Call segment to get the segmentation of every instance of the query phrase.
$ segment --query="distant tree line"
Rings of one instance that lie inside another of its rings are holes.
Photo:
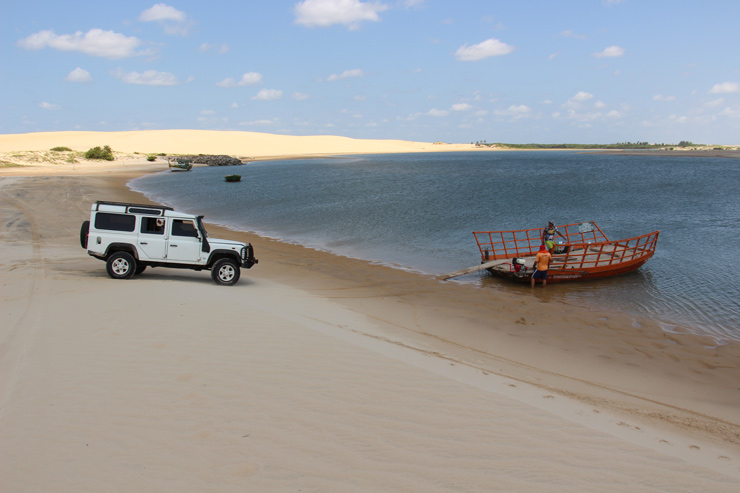
[[[573,144],[569,143],[555,144],[538,144],[534,143],[524,144],[496,143],[488,143],[485,141],[478,141],[474,144],[478,146],[494,147],[492,146],[519,149],[613,149],[617,150],[626,149],[654,149],[670,147],[688,147],[699,146],[702,144],[695,144],[689,141],[681,141],[677,144],[656,143],[652,144],[645,142],[620,142],[612,144]]]

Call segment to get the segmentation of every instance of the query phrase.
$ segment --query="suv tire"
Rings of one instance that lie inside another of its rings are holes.
[[[136,261],[132,255],[124,251],[117,252],[109,256],[106,262],[106,269],[109,276],[114,279],[128,279],[133,276],[137,268]]]
[[[215,262],[211,270],[211,278],[218,284],[230,286],[236,284],[240,277],[240,268],[237,262],[230,258],[222,258]]]
[[[80,232],[80,242],[83,249],[87,248],[90,221],[84,221],[82,224]]]

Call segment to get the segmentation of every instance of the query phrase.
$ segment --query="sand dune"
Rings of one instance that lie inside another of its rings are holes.
[[[62,146],[79,151],[85,151],[92,147],[108,145],[115,151],[127,153],[210,154],[223,154],[241,157],[255,157],[307,155],[410,152],[428,152],[476,149],[472,144],[438,144],[397,140],[379,140],[357,139],[333,136],[295,136],[235,131],[183,130],[152,130],[148,131],[105,132],[58,132],[0,135],[0,152],[24,151],[43,151]]]
[[[107,278],[103,263],[86,255],[77,242],[79,227],[94,200],[144,201],[124,186],[136,174],[165,169],[166,163],[101,163],[96,167],[0,168],[0,478],[1,491],[595,491],[736,491],[740,482],[739,345],[712,346],[707,339],[686,334],[666,334],[650,320],[638,324],[621,314],[581,310],[551,302],[543,291],[513,295],[458,285],[211,226],[210,235],[252,241],[260,261],[233,289],[212,284],[208,273],[154,269],[126,282]],[[77,145],[69,132],[14,143],[14,151]],[[106,144],[131,152],[152,152],[139,142],[165,142],[152,134]],[[161,151],[241,154],[245,149],[228,137],[230,148],[192,150],[184,145]],[[327,147],[308,140],[290,151],[329,153],[345,139],[327,140]],[[265,156],[285,154],[282,145],[262,148]],[[79,141],[82,149],[107,142]]]

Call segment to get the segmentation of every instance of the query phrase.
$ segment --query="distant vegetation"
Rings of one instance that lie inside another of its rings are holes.
[[[72,150],[71,148],[67,147],[55,147],[51,149],[51,151],[56,152],[71,152]]]
[[[569,144],[565,143],[561,144],[519,144],[497,143],[488,143],[484,141],[474,143],[479,146],[494,147],[502,147],[516,149],[662,149],[678,147],[680,148],[689,147],[698,147],[704,144],[695,144],[689,141],[681,141],[677,144],[656,143],[652,144],[645,142],[622,142],[611,144]]]
[[[113,161],[114,159],[113,152],[110,147],[106,145],[102,149],[99,146],[92,148],[85,152],[84,157],[87,159],[100,159],[104,160]]]

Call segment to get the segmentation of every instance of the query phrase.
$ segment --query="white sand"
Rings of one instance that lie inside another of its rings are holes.
[[[67,147],[77,151],[86,151],[92,147],[109,145],[114,151],[127,153],[154,154],[160,153],[175,154],[223,154],[241,157],[274,157],[278,156],[377,153],[451,151],[477,149],[473,144],[441,144],[392,140],[372,140],[330,136],[290,136],[238,131],[174,130],[154,130],[150,131],[111,132],[53,132],[0,135],[0,153],[19,151],[46,151],[55,147]]]
[[[648,324],[640,329],[616,314],[584,312],[529,296],[511,298],[211,227],[211,235],[253,240],[260,262],[232,288],[213,285],[207,272],[154,269],[130,281],[108,279],[103,263],[86,255],[77,241],[79,227],[94,199],[133,200],[137,196],[121,186],[134,168],[110,163],[95,171],[42,168],[0,170],[0,491],[729,491],[737,491],[740,479],[737,346],[710,350],[700,337],[673,335],[669,340]],[[550,317],[536,316],[546,307]]]

